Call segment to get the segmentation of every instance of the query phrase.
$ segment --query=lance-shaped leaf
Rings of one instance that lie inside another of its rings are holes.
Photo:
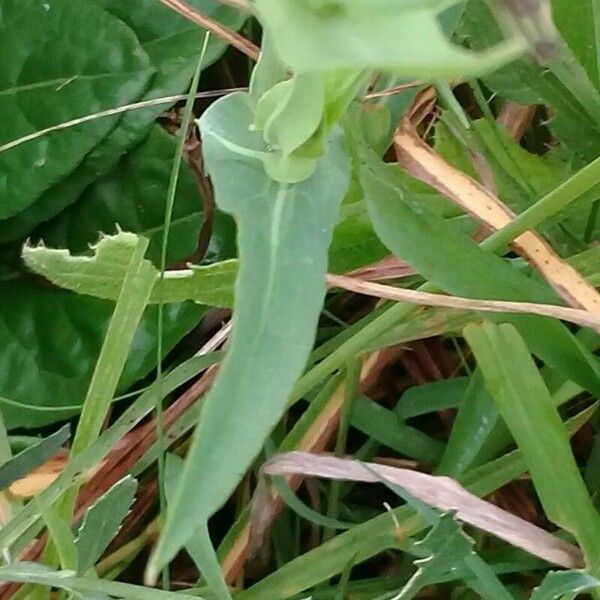
[[[155,577],[159,570],[224,502],[259,451],[265,438],[280,418],[294,384],[303,369],[314,340],[315,330],[324,296],[328,248],[341,201],[349,185],[350,165],[344,154],[341,137],[335,133],[328,143],[326,152],[309,178],[297,184],[278,183],[268,177],[257,154],[266,152],[261,134],[249,130],[253,117],[250,95],[238,93],[216,102],[200,119],[206,163],[215,187],[216,201],[221,209],[235,215],[238,225],[238,242],[241,263],[235,291],[235,325],[230,348],[218,378],[204,402],[196,432],[177,491],[168,511],[166,526],[149,568],[149,579]]]
[[[70,433],[70,426],[66,425],[46,438],[27,448],[2,465],[0,468],[0,491],[8,488],[11,484],[20,479],[58,452],[62,446],[64,442],[68,440]]]
[[[114,485],[91,506],[86,512],[78,532],[78,536],[76,541],[78,572],[83,574],[97,561],[117,533],[132,504],[137,487],[137,481],[130,476],[126,476]]]

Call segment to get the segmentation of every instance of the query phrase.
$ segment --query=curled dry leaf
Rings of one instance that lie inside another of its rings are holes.
[[[450,165],[418,136],[415,128],[430,111],[435,100],[435,92],[427,88],[422,92],[400,124],[395,133],[394,142],[399,163],[407,173],[429,185],[453,201],[459,206],[493,231],[501,229],[510,223],[515,217],[514,213],[493,194],[472,178]],[[600,315],[600,294],[572,267],[562,260],[542,237],[534,231],[527,231],[512,241],[512,248],[537,269],[565,302],[570,305]]]
[[[514,313],[528,313],[551,317],[571,322],[583,326],[592,328],[600,332],[600,316],[584,310],[553,305],[523,302],[484,300],[472,299],[441,294],[436,294],[401,288],[366,281],[351,277],[329,274],[327,280],[329,285],[370,296],[414,304],[462,309],[489,312]]]
[[[340,458],[328,455],[318,455],[301,452],[292,452],[274,456],[262,467],[262,473],[268,475],[283,475],[300,474],[331,479],[378,483],[385,480],[401,487],[417,499],[442,511],[454,511],[457,519],[478,528],[551,563],[568,568],[580,568],[584,564],[582,552],[575,546],[518,517],[511,514],[469,492],[451,478],[431,475],[410,470]]]

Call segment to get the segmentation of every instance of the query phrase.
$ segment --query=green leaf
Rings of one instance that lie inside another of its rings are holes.
[[[554,115],[549,122],[550,127],[575,155],[579,164],[584,164],[597,158],[600,148],[600,129],[594,115],[584,108],[580,101],[580,95],[570,81],[563,81],[550,70],[541,68],[526,60],[518,60],[486,77],[486,83],[490,88],[506,98],[528,104],[546,103],[553,108]],[[472,48],[479,49],[489,47],[501,39],[499,27],[484,0],[469,0],[463,21],[463,34]],[[562,22],[557,22],[558,29],[564,26]],[[564,2],[566,10],[569,2]]]
[[[160,387],[156,382],[140,395],[106,431],[99,438],[77,456],[72,458],[58,476],[40,495],[46,504],[52,504],[77,482],[82,478],[82,474],[98,465],[119,440],[155,408],[158,394],[161,400],[204,370],[215,363],[217,358],[214,354],[197,356],[187,360],[164,376]],[[14,543],[23,534],[25,544],[36,535],[36,528],[31,526],[39,515],[33,503],[28,503],[0,531],[0,548]]]
[[[70,425],[65,425],[59,430],[24,450],[4,464],[0,468],[0,490],[6,489],[14,482],[26,475],[34,469],[42,464],[50,457],[57,453],[68,438],[70,434]]]
[[[204,526],[192,536],[185,547],[186,550],[200,571],[202,576],[215,590],[219,590],[221,594],[229,596],[229,591],[222,578],[220,566],[214,555],[214,553],[207,528]],[[174,454],[167,454],[165,468],[165,491],[168,503],[172,502],[181,478],[184,465],[184,461],[178,456]]]
[[[600,531],[600,518],[591,500],[573,455],[563,423],[540,374],[523,340],[513,326],[508,324],[497,325],[485,321],[482,325],[470,325],[465,328],[464,335],[474,353],[489,390],[501,415],[522,452],[540,500],[549,519],[575,536],[579,542],[594,573],[600,569],[600,555],[597,542]]]
[[[405,424],[391,411],[363,396],[356,398],[350,421],[351,425],[382,444],[402,454],[415,459],[425,464],[435,464],[440,460],[443,450],[443,444],[439,441],[434,439],[415,428]]]
[[[394,410],[397,416],[403,421],[432,412],[458,407],[462,402],[469,384],[469,377],[454,377],[450,379],[436,381],[408,388],[401,396]]]
[[[148,257],[155,265],[159,264],[161,238],[163,229],[164,207],[171,165],[175,151],[176,140],[157,124],[145,140],[123,157],[113,171],[86,190],[80,200],[48,223],[38,228],[30,237],[33,241],[40,239],[47,245],[54,248],[67,248],[75,253],[87,252],[89,245],[97,241],[101,232],[110,234],[114,232],[116,224],[124,230],[143,235],[149,239]],[[169,264],[192,255],[196,248],[203,217],[203,201],[189,168],[183,165],[180,172],[167,258]],[[230,219],[221,213],[216,213],[210,255],[222,258],[233,256],[235,252],[233,228]]]
[[[301,0],[254,0],[262,24],[272,38],[280,58],[296,72],[308,72],[318,70],[367,69],[388,69],[399,77],[429,79],[480,74],[498,67],[519,54],[525,48],[520,40],[510,40],[491,51],[477,55],[453,44],[446,38],[437,20],[438,13],[443,10],[443,2],[405,2],[401,5],[392,0],[376,0],[367,4],[345,0],[327,0],[316,2]]]
[[[395,254],[403,259],[434,285],[451,294],[474,298],[556,303],[556,298],[551,289],[527,277],[501,258],[475,244],[472,239],[461,233],[451,224],[435,215],[420,203],[413,201],[388,169],[381,168],[378,159],[370,158],[362,173],[362,180],[373,225],[380,238]],[[513,323],[517,326],[532,350],[549,365],[561,371],[567,379],[572,379],[587,389],[600,394],[600,368],[595,357],[579,344],[570,332],[559,321],[528,315],[499,315],[495,318]]]
[[[149,568],[153,575],[188,540],[196,527],[214,513],[228,497],[242,473],[259,451],[265,438],[280,418],[294,384],[304,367],[314,340],[314,334],[324,295],[328,248],[341,201],[349,185],[349,168],[340,136],[336,133],[328,144],[327,152],[318,162],[314,173],[306,180],[294,185],[278,183],[267,177],[259,159],[241,156],[230,150],[236,146],[264,152],[261,134],[248,130],[253,118],[249,95],[237,93],[213,104],[200,121],[207,167],[215,187],[216,201],[221,209],[236,215],[241,264],[237,281],[235,306],[236,322],[230,348],[218,378],[205,401],[177,494],[168,512],[167,524]],[[199,488],[204,491],[198,499]]]
[[[112,598],[121,598],[125,600],[203,600],[202,596],[192,595],[182,592],[171,592],[103,579],[84,577],[78,577],[75,571],[56,571],[42,564],[29,562],[19,562],[12,565],[0,567],[0,581],[8,582],[34,583],[50,587],[54,587],[74,592],[82,595],[86,598],[93,597],[93,594],[105,594]]]
[[[119,530],[122,522],[128,513],[137,489],[137,481],[130,476],[126,476],[115,484],[104,494],[98,498],[86,512],[80,525],[75,543],[77,551],[77,565],[78,573],[83,574],[96,563]]]
[[[12,58],[3,62],[0,72],[0,119],[3,123],[0,144],[12,141],[33,132],[77,117],[135,101],[144,91],[155,69],[131,30],[120,21],[87,0],[81,0],[75,9],[68,0],[5,0],[0,9],[0,54]],[[85,155],[108,135],[119,119],[114,117],[94,121],[45,136],[0,153],[0,218],[6,219],[33,204],[44,192],[74,170]],[[57,29],[64,35],[56,36]]]
[[[600,88],[600,65],[598,61],[600,50],[600,41],[598,27],[600,16],[596,0],[580,0],[577,5],[577,10],[573,11],[573,4],[568,0],[551,0],[552,9],[554,20],[563,38],[596,87]]]
[[[584,571],[551,571],[545,576],[540,585],[534,589],[533,593],[530,597],[530,600],[557,600],[567,594],[579,594],[593,589],[600,585],[600,581]]]
[[[56,549],[60,565],[64,569],[75,569],[77,565],[77,555],[74,537],[70,520],[61,519],[57,504],[47,505],[40,496],[35,496],[33,501],[40,511],[42,515],[50,537]]]
[[[123,246],[127,246],[133,234],[126,232],[121,232],[112,236],[103,236],[95,247],[93,256],[71,256],[68,250],[50,249],[40,246],[25,246],[23,250],[23,259],[28,268],[59,286],[79,293],[117,301],[128,264],[122,257]],[[161,300],[166,303],[180,302],[186,300],[194,300],[208,305],[230,307],[233,303],[233,288],[238,269],[238,260],[232,260],[207,266],[192,266],[185,270],[166,272],[162,281],[157,278],[153,288],[149,302],[156,303]]]
[[[130,26],[142,42],[142,46],[156,72],[141,100],[147,100],[182,93],[187,89],[203,44],[204,30],[155,0],[133,0],[123,3],[118,0],[92,0]],[[112,122],[111,133],[92,152],[88,154],[74,172],[43,194],[35,204],[19,215],[0,223],[0,242],[13,241],[25,237],[33,227],[52,218],[77,200],[86,187],[111,170],[125,152],[145,137],[150,130],[155,120],[165,110],[165,104],[126,113],[120,120]],[[240,12],[210,0],[190,1],[208,15],[235,29],[241,26],[245,18]],[[207,66],[216,60],[226,48],[226,43],[212,35],[203,65]],[[80,114],[89,113],[87,105]],[[117,106],[118,102],[109,106]]]

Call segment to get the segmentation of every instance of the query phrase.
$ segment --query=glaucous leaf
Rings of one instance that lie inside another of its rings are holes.
[[[206,163],[214,185],[216,201],[220,208],[235,215],[238,226],[240,269],[236,283],[235,306],[236,321],[230,347],[218,378],[204,402],[199,421],[174,500],[169,507],[166,526],[148,570],[153,576],[187,541],[200,524],[208,519],[225,501],[281,416],[296,380],[303,370],[314,341],[315,331],[324,296],[328,249],[341,202],[349,186],[350,164],[345,155],[341,136],[336,132],[328,142],[325,155],[318,161],[313,175],[300,183],[288,184],[274,181],[266,175],[261,159],[255,155],[266,150],[260,133],[248,129],[253,120],[252,101],[248,94],[236,93],[215,103],[200,120]]]
[[[296,72],[321,70],[328,71],[348,69],[386,69],[401,77],[427,79],[461,77],[480,74],[498,67],[519,55],[524,49],[523,43],[516,39],[501,43],[493,49],[478,54],[452,44],[443,32],[436,17],[448,4],[440,1],[398,3],[393,0],[377,0],[366,3],[344,0],[255,0],[254,4],[262,24],[271,36],[280,58]]]

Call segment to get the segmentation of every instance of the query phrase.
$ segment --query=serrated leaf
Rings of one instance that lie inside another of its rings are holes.
[[[128,513],[137,489],[137,481],[130,476],[126,476],[114,485],[93,504],[86,512],[78,531],[78,536],[75,542],[77,553],[77,564],[79,573],[83,574],[95,564],[119,530],[123,520]]]
[[[318,2],[303,0],[255,0],[254,4],[264,27],[270,33],[280,58],[297,73],[319,70],[364,69],[388,69],[399,77],[428,79],[475,75],[494,69],[518,55],[525,47],[519,40],[511,40],[493,50],[479,55],[452,44],[445,36],[437,20],[438,15],[443,9],[442,1],[418,2],[404,2],[400,5],[393,0],[376,0],[367,4],[345,0],[326,0]]]
[[[530,597],[530,600],[556,600],[568,594],[579,594],[594,589],[600,585],[600,581],[584,571],[568,571],[554,572],[547,573],[540,585],[534,589],[533,593]]]
[[[267,178],[260,159],[237,154],[235,147],[265,152],[261,134],[248,130],[253,118],[250,96],[238,92],[214,104],[200,121],[207,167],[215,187],[216,201],[222,210],[236,215],[241,266],[236,284],[235,306],[236,322],[230,348],[218,378],[205,400],[179,488],[168,512],[167,523],[150,567],[153,572],[171,558],[189,538],[195,528],[213,514],[226,499],[260,449],[265,438],[281,416],[296,379],[301,374],[314,340],[314,333],[324,296],[328,248],[341,201],[349,185],[350,167],[344,154],[341,137],[336,133],[329,142],[326,153],[318,162],[314,174],[299,184],[282,184]]]
[[[25,246],[23,250],[23,259],[28,268],[59,286],[79,293],[112,300],[117,300],[127,266],[126,262],[122,257],[121,250],[133,234],[125,232],[110,236],[103,236],[95,247],[93,256],[72,256],[67,250],[49,249],[42,246]],[[228,307],[233,304],[233,288],[238,269],[238,260],[232,260],[207,266],[193,266],[189,269],[176,271],[167,271],[161,281],[158,276],[150,298],[150,303],[166,302],[171,303],[192,300],[208,305]]]
[[[59,430],[24,450],[5,463],[0,468],[0,491],[8,488],[11,484],[25,476],[31,471],[45,462],[49,458],[58,452],[64,443],[69,439],[70,431],[70,425],[65,425]]]
[[[3,62],[0,71],[0,118],[3,124],[0,145],[36,131],[77,117],[134,101],[143,93],[154,71],[152,64],[131,30],[116,18],[87,0],[81,0],[76,7],[67,0],[5,0],[0,7],[0,54],[12,58]],[[119,119],[114,117],[94,121],[45,136],[0,153],[0,218],[5,219],[20,212],[38,200],[42,193],[57,183],[75,169],[83,157],[108,135]],[[56,36],[56,30],[62,31],[64,35]]]
[[[146,257],[158,266],[163,232],[164,206],[172,163],[177,140],[156,124],[147,138],[121,159],[113,171],[86,190],[79,201],[29,236],[32,241],[43,240],[46,245],[55,248],[67,248],[75,253],[85,253],[90,245],[97,241],[101,232],[114,233],[117,224],[124,230],[143,235],[149,239],[149,247]],[[189,168],[184,164],[180,170],[167,256],[167,264],[172,264],[193,254],[196,249],[203,218],[203,200]],[[218,212],[215,216],[210,251],[212,257],[227,258],[235,254],[234,226],[229,218]]]
[[[417,560],[413,563],[418,569],[402,590],[396,597],[400,600],[413,597],[422,589],[438,578],[440,574],[448,572],[461,563],[472,551],[474,542],[465,535],[451,513],[446,513],[441,515],[438,522],[427,534],[423,539],[415,544],[415,550],[422,549],[428,556],[422,559]]]

